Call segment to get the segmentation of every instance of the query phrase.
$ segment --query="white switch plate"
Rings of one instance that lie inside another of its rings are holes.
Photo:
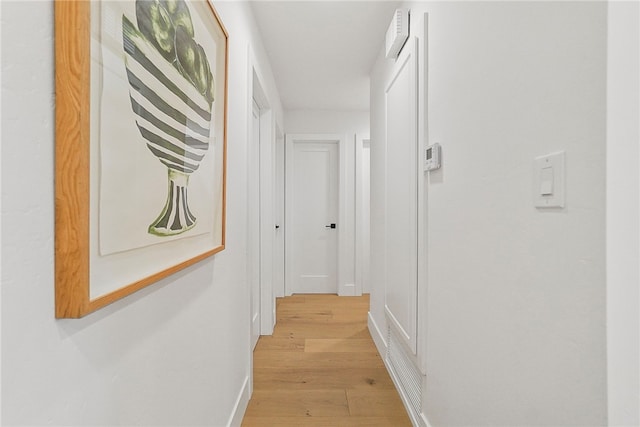
[[[563,151],[535,158],[534,162],[533,181],[533,186],[534,206],[538,208],[563,208],[565,205],[565,152]]]

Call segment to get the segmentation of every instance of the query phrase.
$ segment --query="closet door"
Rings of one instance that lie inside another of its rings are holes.
[[[417,47],[417,39],[410,38],[396,62],[386,85],[385,96],[386,122],[386,167],[385,190],[387,202],[386,223],[386,270],[385,311],[392,330],[415,355],[417,346],[418,251],[417,201],[418,196],[417,179],[419,155],[418,150],[418,125],[417,120],[418,100]]]

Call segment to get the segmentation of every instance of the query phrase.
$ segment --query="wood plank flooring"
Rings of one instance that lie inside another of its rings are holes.
[[[370,297],[338,297],[334,295],[296,295],[277,299],[277,322],[273,336],[260,337],[254,353],[254,391],[241,426],[246,427],[291,427],[295,426],[344,427],[360,426],[377,427],[387,426],[394,427],[411,426],[410,420],[368,332],[367,317]]]

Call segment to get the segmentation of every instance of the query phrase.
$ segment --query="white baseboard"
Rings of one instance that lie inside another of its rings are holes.
[[[409,399],[402,387],[400,381],[395,372],[391,367],[388,360],[385,357],[384,363],[387,370],[403,403],[409,417],[414,427],[431,427],[426,421],[426,417],[422,413],[420,414],[416,413],[412,407]]]
[[[427,427],[431,427],[431,425],[428,420],[424,412],[421,412],[420,416],[422,423],[423,426]]]
[[[228,424],[227,422],[227,427],[240,427],[249,402],[251,396],[249,384],[250,379],[248,375],[244,381],[243,385],[237,398],[230,418]]]
[[[386,338],[386,334],[383,334],[376,322],[372,316],[371,311],[368,314],[368,328],[371,335],[379,353],[383,359],[386,359],[387,345]]]
[[[382,358],[386,368],[405,407],[413,425],[417,427],[431,427],[424,412],[418,414],[412,407],[409,399],[402,387],[400,381],[390,363],[387,356],[388,343],[386,341],[387,336],[383,333],[369,311],[368,318],[368,328],[378,351]]]
[[[340,290],[339,291],[339,296],[359,296],[356,292],[356,285],[353,283],[348,283],[343,285],[342,285]]]

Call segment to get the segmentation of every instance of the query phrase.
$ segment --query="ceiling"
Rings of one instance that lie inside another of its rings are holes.
[[[284,109],[369,110],[369,74],[375,60],[383,45],[386,30],[400,1],[267,1],[251,1],[252,9],[269,58]]]

